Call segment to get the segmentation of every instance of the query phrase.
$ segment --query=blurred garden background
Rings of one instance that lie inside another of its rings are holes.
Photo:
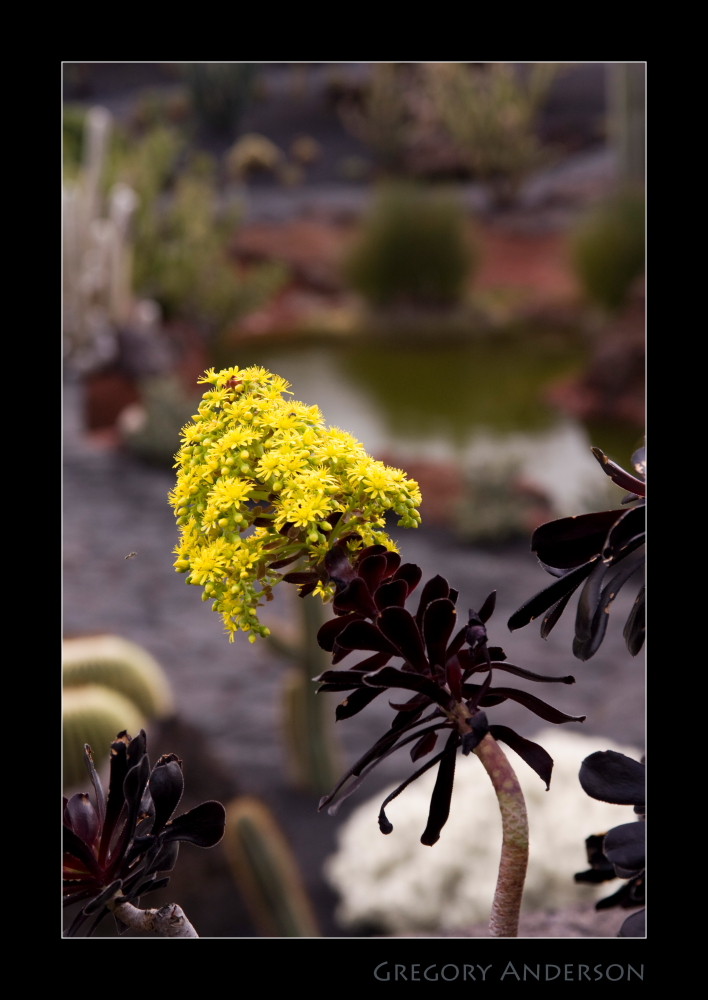
[[[64,63],[63,76],[64,788],[88,790],[76,751],[88,740],[100,760],[118,729],[145,726],[152,757],[174,751],[184,758],[186,796],[220,798],[230,809],[225,843],[210,853],[186,846],[164,899],[178,901],[204,937],[451,933],[450,921],[432,911],[414,927],[381,904],[355,909],[332,873],[343,827],[368,795],[401,778],[405,762],[393,759],[335,817],[317,813],[318,798],[389,723],[387,705],[331,728],[336,697],[323,694],[313,707],[310,679],[327,665],[311,638],[324,611],[285,593],[266,609],[275,640],[228,645],[219,620],[172,568],[177,532],[168,502],[180,429],[195,411],[202,390],[196,380],[207,367],[262,365],[289,380],[295,399],[319,406],[327,422],[350,431],[375,458],[404,469],[421,485],[423,526],[415,532],[391,529],[405,559],[447,577],[470,608],[498,589],[492,636],[513,661],[545,673],[575,674],[577,681],[553,702],[588,721],[561,728],[598,738],[586,752],[616,744],[644,749],[644,669],[623,647],[621,598],[601,651],[590,664],[572,661],[569,621],[544,642],[533,627],[508,636],[508,615],[548,581],[528,547],[531,530],[551,518],[618,505],[623,494],[604,477],[589,448],[594,444],[625,467],[644,439],[645,221],[645,64],[644,63]],[[528,904],[526,934],[602,936],[615,931],[571,876],[586,866],[582,839],[569,863],[567,891],[539,890]],[[484,924],[483,906],[461,900],[458,920],[465,930]],[[534,728],[513,705],[503,710],[531,738]],[[495,872],[496,860],[483,854],[476,862]],[[381,841],[372,804],[370,837]],[[271,872],[264,886],[253,872]]]

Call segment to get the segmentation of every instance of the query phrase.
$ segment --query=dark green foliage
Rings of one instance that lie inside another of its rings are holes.
[[[624,306],[634,283],[643,274],[645,265],[645,201],[642,193],[629,190],[620,193],[592,210],[580,224],[571,239],[571,257],[573,266],[586,296],[592,303],[611,313],[616,312]]]
[[[235,136],[240,120],[252,96],[257,67],[247,63],[190,63],[184,65],[184,75],[188,85],[194,113],[200,130],[207,134],[224,136],[228,138]]]
[[[373,306],[382,307],[409,305],[440,307],[454,306],[462,301],[467,285],[479,262],[479,253],[469,235],[464,210],[451,193],[438,189],[427,189],[411,184],[387,184],[381,189],[358,240],[345,263],[345,275],[351,286]]]

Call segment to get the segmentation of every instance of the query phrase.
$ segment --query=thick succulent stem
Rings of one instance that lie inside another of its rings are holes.
[[[198,934],[180,907],[176,904],[168,904],[158,909],[142,910],[119,896],[108,904],[118,919],[127,927],[140,934],[153,935],[164,937],[198,937]]]
[[[517,778],[507,758],[494,738],[488,733],[474,751],[489,775],[496,793],[501,814],[503,835],[501,857],[490,922],[490,934],[495,937],[517,937],[519,915],[528,862],[529,840],[527,812],[522,791]]]

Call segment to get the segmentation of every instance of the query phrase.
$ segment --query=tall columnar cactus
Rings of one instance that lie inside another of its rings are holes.
[[[112,124],[110,112],[96,106],[87,113],[83,164],[74,182],[65,182],[63,193],[63,278],[65,350],[74,365],[80,368],[90,368],[111,359],[116,353],[116,330],[131,319],[134,308],[132,273],[132,223],[138,202],[136,193],[126,184],[116,184],[105,199],[103,189],[107,156]]]
[[[255,923],[264,936],[283,937],[320,937],[314,912],[293,853],[273,814],[264,803],[255,798],[244,796],[233,800],[227,805],[224,845],[235,879]]]
[[[329,656],[318,644],[317,635],[326,619],[323,607],[318,601],[298,601],[300,632],[296,642],[291,646],[284,644],[272,631],[270,637],[278,651],[288,656],[293,665],[286,676],[284,694],[284,735],[288,762],[293,780],[298,786],[322,794],[331,787],[341,769],[341,761],[334,729],[332,707],[322,695],[318,695],[312,678],[320,674],[329,664]]]
[[[146,719],[164,718],[174,712],[174,698],[167,678],[161,666],[149,652],[139,645],[121,637],[112,635],[97,635],[65,639],[63,643],[63,683],[65,691],[85,685],[100,685],[114,690],[130,701]],[[132,728],[126,723],[117,729]],[[141,727],[132,727],[136,732]]]

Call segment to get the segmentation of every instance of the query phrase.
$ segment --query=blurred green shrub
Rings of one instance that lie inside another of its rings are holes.
[[[548,150],[544,148],[537,133],[537,120],[558,68],[552,64],[533,64],[520,73],[514,65],[506,63],[467,64],[455,63],[426,63],[430,99],[442,127],[459,149],[474,176],[488,188],[494,207],[507,207],[516,201],[523,181],[548,159]]]
[[[573,269],[589,302],[610,314],[618,312],[626,303],[633,285],[644,272],[645,264],[645,200],[642,192],[630,189],[619,192],[603,203],[595,207],[580,221],[571,237],[570,250]]]
[[[182,67],[198,129],[203,133],[229,138],[236,134],[242,117],[254,93],[258,70],[255,64],[235,62],[231,63],[187,63]]]
[[[405,306],[450,307],[460,303],[480,261],[480,250],[471,235],[464,209],[452,193],[443,189],[427,188],[408,183],[388,183],[381,188],[358,238],[344,262],[344,275],[349,285],[375,307]]]

